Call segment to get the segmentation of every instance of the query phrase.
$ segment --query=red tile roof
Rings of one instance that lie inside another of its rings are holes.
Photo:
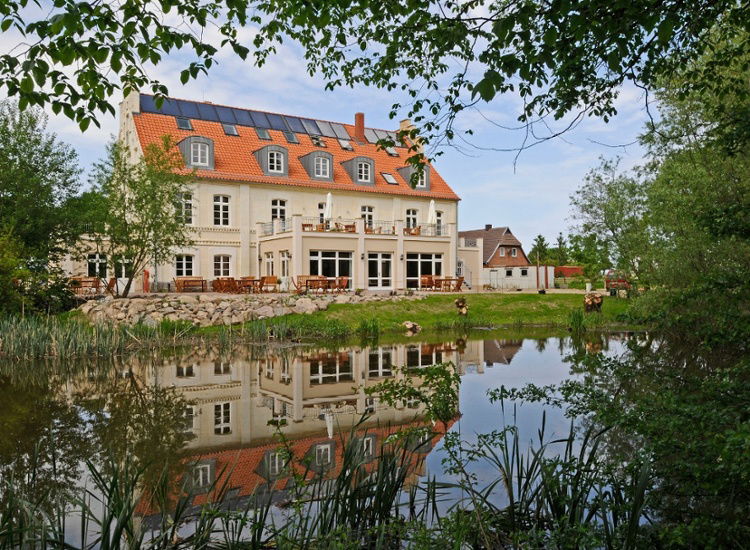
[[[322,137],[328,147],[320,148],[313,145],[308,135],[297,134],[300,144],[288,143],[281,131],[268,130],[273,141],[259,139],[254,128],[237,125],[239,136],[229,136],[225,134],[221,123],[195,119],[191,119],[193,131],[178,129],[174,116],[152,113],[135,113],[133,118],[140,143],[144,151],[147,145],[160,142],[164,135],[171,136],[176,143],[189,136],[203,136],[213,140],[215,153],[215,170],[196,170],[198,178],[227,181],[262,183],[331,190],[341,190],[454,200],[461,200],[432,166],[430,177],[430,191],[413,190],[396,169],[405,167],[409,154],[406,148],[398,148],[399,156],[394,158],[370,143],[362,144],[353,139],[351,143],[353,151],[343,150],[336,139]],[[252,152],[271,144],[281,145],[287,149],[289,161],[288,176],[266,176]],[[314,151],[324,151],[333,155],[333,183],[314,180],[308,175],[299,158]],[[375,163],[375,185],[355,185],[341,163],[358,156],[370,157]],[[399,184],[388,184],[382,176],[383,172],[391,174]],[[355,136],[354,125],[343,124],[350,135]]]
[[[499,245],[520,247],[523,254],[522,246],[519,240],[513,235],[508,227],[489,227],[484,229],[459,231],[459,237],[474,239],[479,238],[483,238],[483,259],[484,263],[489,262]]]

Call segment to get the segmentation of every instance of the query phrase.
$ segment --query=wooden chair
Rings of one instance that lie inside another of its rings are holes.
[[[302,231],[307,232],[312,232],[314,227],[312,223],[303,223],[302,226]]]
[[[232,277],[218,277],[212,281],[212,289],[214,292],[229,293],[234,293],[238,292],[238,286],[236,280]]]
[[[112,295],[110,296],[115,296],[115,295],[117,291],[117,279],[115,278],[110,278],[105,288],[105,293]]]
[[[462,286],[465,279],[462,275],[456,279],[455,284],[452,290],[454,292],[461,292],[462,290]]]
[[[99,292],[101,281],[98,277],[75,277],[70,279],[70,287],[76,295],[85,295],[90,294],[95,295],[99,294]]]
[[[434,279],[432,275],[422,275],[420,278],[420,288],[425,289],[433,289],[434,285]]]
[[[347,276],[342,276],[337,278],[336,282],[335,291],[338,292],[344,292],[348,291],[348,283],[350,278]]]
[[[344,230],[345,232],[354,233],[356,232],[356,224],[345,224],[344,226]]]
[[[260,278],[247,276],[246,277],[242,277],[236,282],[237,286],[238,292],[243,293],[254,293],[259,292],[260,284]]]
[[[262,276],[260,282],[260,286],[261,292],[274,292],[278,291],[279,280],[277,276]],[[269,290],[265,289],[269,288]]]

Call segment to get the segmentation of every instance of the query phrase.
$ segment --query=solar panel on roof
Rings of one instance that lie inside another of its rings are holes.
[[[374,131],[378,138],[378,140],[385,140],[389,139],[389,137],[388,132],[381,130],[374,130]]]
[[[387,131],[387,133],[390,139],[394,141],[394,143],[398,143],[397,139],[397,135],[396,132],[391,131]]]
[[[289,127],[293,132],[300,133],[306,133],[305,127],[303,125],[300,119],[295,117],[285,116],[285,119]]]
[[[156,108],[153,96],[141,94],[140,97],[140,110],[143,112],[156,112]]]
[[[371,143],[376,143],[378,140],[377,136],[372,128],[366,128],[365,129],[364,133],[367,140]]]
[[[177,100],[175,102],[181,112],[183,116],[191,118],[202,118],[195,103],[193,102]]]
[[[305,129],[308,134],[317,135],[321,135],[321,132],[317,125],[315,121],[307,119],[300,119]]]
[[[197,103],[198,109],[201,116],[204,120],[215,121],[219,121],[218,115],[213,105],[202,103]]]
[[[232,110],[236,119],[239,124],[247,126],[254,126],[254,122],[249,112],[245,110],[233,108]]]
[[[221,106],[215,106],[216,111],[219,117],[220,122],[227,124],[235,124],[237,121],[232,109],[227,107]]]
[[[174,116],[181,116],[181,113],[177,104],[174,100],[165,99],[162,104],[161,108],[156,107],[156,101],[154,98],[153,103],[153,111],[150,111],[155,113]]]
[[[271,127],[267,117],[265,113],[260,112],[256,111],[249,111],[254,121],[254,126],[264,128],[269,128]]]
[[[331,127],[332,127],[335,133],[337,138],[345,140],[350,140],[351,138],[346,130],[342,124],[336,123],[331,123]]]
[[[285,124],[283,119],[280,115],[276,114],[268,113],[267,116],[271,128],[276,130],[285,131],[287,130],[286,124]]]
[[[331,138],[336,138],[336,135],[331,126],[328,122],[317,120],[316,122],[320,130],[320,132],[323,136]]]

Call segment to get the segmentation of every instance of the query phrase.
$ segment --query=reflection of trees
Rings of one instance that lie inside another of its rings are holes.
[[[143,384],[133,374],[129,376],[109,379],[96,389],[95,395],[81,394],[77,397],[77,403],[90,414],[90,425],[92,458],[106,472],[109,464],[123,464],[127,460],[137,468],[144,469],[143,479],[148,486],[153,486],[162,475],[166,474],[173,480],[175,471],[179,466],[183,448],[193,434],[186,430],[185,421],[186,401],[169,388]]]
[[[81,465],[90,452],[83,424],[77,410],[62,397],[58,387],[50,384],[36,385],[20,385],[11,383],[7,378],[0,378],[0,479],[6,480],[13,479],[17,491],[29,501],[46,503],[50,508],[57,502],[72,500]]]

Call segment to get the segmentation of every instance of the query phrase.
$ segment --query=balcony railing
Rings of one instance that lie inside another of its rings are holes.
[[[385,235],[395,235],[396,233],[395,223],[392,221],[376,221],[368,222],[364,222],[364,230],[366,234]]]
[[[449,236],[449,227],[444,224],[419,224],[412,227],[404,227],[403,231],[405,236],[428,236],[432,237]]]
[[[272,222],[261,223],[261,234],[262,236],[266,236],[273,235],[274,233],[274,223]]]
[[[475,238],[466,238],[465,237],[463,246],[466,247],[472,248],[476,248],[477,246],[477,239]]]
[[[357,233],[357,227],[356,220],[346,220],[338,218],[334,219],[328,219],[321,221],[320,217],[302,217],[302,232],[320,232],[353,233]]]

